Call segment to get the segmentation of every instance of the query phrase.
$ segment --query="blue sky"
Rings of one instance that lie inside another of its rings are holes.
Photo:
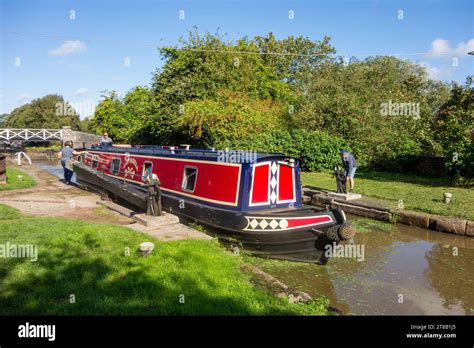
[[[90,115],[103,90],[116,90],[123,93],[136,85],[146,85],[150,83],[153,70],[163,65],[156,47],[177,44],[179,38],[196,26],[200,32],[219,32],[233,39],[244,36],[264,35],[270,31],[280,38],[290,35],[304,35],[316,41],[326,35],[330,36],[338,54],[363,58],[369,55],[398,54],[402,57],[424,64],[433,78],[463,82],[468,74],[474,73],[474,56],[467,56],[465,52],[474,50],[474,4],[473,0],[445,1],[411,0],[405,1],[288,1],[207,1],[95,0],[60,1],[56,0],[0,0],[1,42],[0,113],[9,112],[32,99],[51,93],[60,93],[84,116]],[[295,17],[290,20],[289,11],[293,11]],[[184,19],[180,19],[180,11],[184,11]]]

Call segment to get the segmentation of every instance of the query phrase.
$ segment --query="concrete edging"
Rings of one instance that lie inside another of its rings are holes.
[[[260,279],[269,286],[279,291],[276,297],[286,297],[292,302],[301,302],[306,303],[312,300],[312,297],[308,294],[304,292],[291,290],[289,286],[267,273],[261,269],[253,265],[246,263],[241,264],[241,269],[255,276]]]
[[[404,210],[396,210],[374,206],[364,203],[348,201],[343,201],[329,197],[323,193],[316,193],[311,196],[311,204],[317,206],[329,206],[334,209],[340,209],[352,214],[376,219],[386,221],[396,221],[408,225],[412,225],[423,228],[453,234],[474,237],[474,222],[466,219],[456,218]]]

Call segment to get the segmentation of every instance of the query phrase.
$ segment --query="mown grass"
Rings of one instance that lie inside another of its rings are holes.
[[[0,220],[12,220],[20,218],[23,216],[21,212],[16,209],[13,208],[6,205],[0,204]]]
[[[33,187],[37,185],[36,181],[32,177],[25,173],[21,171],[14,168],[7,168],[6,175],[7,173],[7,185],[0,185],[0,191],[9,190],[19,189]],[[17,176],[23,176],[21,181]]]
[[[38,246],[38,260],[34,262],[25,258],[0,258],[0,315],[26,315],[36,314],[55,315],[328,315],[327,301],[322,299],[305,304],[291,303],[286,299],[276,297],[253,285],[251,276],[241,271],[242,257],[232,255],[213,241],[194,240],[163,242],[120,226],[88,223],[81,221],[57,218],[35,217],[18,217],[18,212],[0,205],[3,218],[0,222],[0,244],[32,244]],[[156,250],[150,257],[139,256],[138,248],[143,241],[153,241]]]
[[[361,172],[356,173],[355,182],[355,192],[360,193],[364,196],[379,200],[376,202],[394,209],[399,208],[399,203],[403,202],[403,208],[407,210],[412,210],[434,214],[464,218],[474,221],[474,189],[458,187],[452,186],[447,178],[443,178],[423,177],[419,176],[395,173],[375,172]],[[331,173],[323,172],[318,173],[302,173],[302,184],[334,191],[336,188],[335,180]],[[449,192],[453,194],[453,200],[449,205],[443,202],[443,192]]]

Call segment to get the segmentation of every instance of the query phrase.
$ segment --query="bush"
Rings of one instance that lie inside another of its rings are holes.
[[[339,150],[343,148],[350,151],[350,148],[342,138],[334,137],[323,131],[310,131],[302,129],[294,129],[292,130],[275,130],[262,133],[253,138],[236,141],[233,147],[244,150],[253,150],[271,152],[280,152],[298,158],[302,159],[302,170],[307,171],[318,171],[326,169],[331,169],[336,165],[341,165]]]

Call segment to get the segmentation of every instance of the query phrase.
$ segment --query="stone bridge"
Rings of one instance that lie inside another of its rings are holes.
[[[75,131],[66,126],[61,129],[6,129],[0,128],[0,141],[36,141],[40,142],[55,141],[59,141],[63,142],[68,141],[72,142],[74,148],[78,149],[81,148],[89,147],[93,144],[99,143],[100,136],[83,132]]]

